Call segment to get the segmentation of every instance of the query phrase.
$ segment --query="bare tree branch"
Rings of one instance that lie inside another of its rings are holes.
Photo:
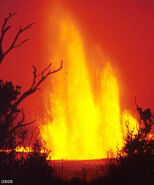
[[[19,47],[27,41],[30,39],[26,39],[21,42],[21,43],[14,45],[14,49],[15,48]]]
[[[35,122],[37,120],[30,121],[32,122],[24,123],[25,121],[25,115],[23,109],[23,107],[21,111],[22,115],[22,119],[16,124],[17,125],[13,127],[9,132],[9,134],[13,133],[15,130],[21,127],[24,127],[29,125]]]
[[[8,54],[8,52],[9,52],[14,48],[16,48],[20,46],[25,42],[29,40],[28,38],[24,40],[19,44],[16,44],[16,43],[18,39],[22,33],[23,32],[31,27],[34,23],[32,23],[23,28],[20,26],[20,28],[15,37],[12,43],[9,48],[5,51],[3,55],[4,55],[4,56]]]
[[[17,125],[21,125],[25,120],[25,115],[23,109],[23,107],[21,111],[22,113],[22,119],[19,121]]]
[[[24,99],[32,94],[37,91],[39,86],[48,76],[61,70],[63,66],[63,62],[61,59],[61,64],[59,68],[55,70],[51,70],[50,68],[52,65],[53,64],[49,64],[41,73],[42,74],[37,74],[37,70],[35,66],[33,66],[33,81],[31,86],[28,90],[24,92],[14,104],[12,107],[12,109],[9,115],[10,116],[12,115],[17,108],[18,106]],[[12,128],[9,132],[9,134],[13,133],[15,130],[21,127],[27,126],[35,122],[37,120],[32,121],[28,123],[24,123],[25,121],[25,117],[23,109],[21,111],[22,115],[22,119],[17,123],[17,125]]]
[[[21,95],[17,101],[13,104],[12,109],[10,113],[11,116],[12,114],[16,109],[18,106],[24,99],[38,90],[40,85],[48,76],[57,72],[61,70],[63,66],[63,62],[61,59],[61,63],[60,67],[55,70],[51,70],[51,68],[50,70],[51,64],[50,64],[43,70],[41,74],[37,74],[37,70],[35,66],[33,66],[33,81],[31,87]]]
[[[18,40],[22,33],[30,28],[34,23],[32,23],[22,28],[22,26],[20,26],[20,27],[14,38],[12,42],[6,51],[3,51],[3,40],[6,33],[11,27],[10,25],[7,26],[9,19],[10,19],[15,15],[17,14],[15,13],[9,13],[9,16],[4,19],[4,22],[2,26],[0,40],[0,62],[1,64],[4,58],[12,49],[17,48],[23,45],[23,44],[29,40],[28,38],[25,39],[19,43],[17,43]]]
[[[12,27],[10,25],[6,27],[7,24],[9,19],[11,19],[11,16],[12,18],[15,14],[16,16],[16,13],[11,14],[13,13],[9,13],[9,16],[4,19],[4,22],[2,26],[1,35],[0,40],[2,41],[4,37],[4,34]]]
[[[33,121],[23,124],[15,125],[17,126],[13,127],[14,128],[10,130],[9,133],[11,134],[12,133],[18,128],[24,127],[32,124],[37,120],[33,120]]]

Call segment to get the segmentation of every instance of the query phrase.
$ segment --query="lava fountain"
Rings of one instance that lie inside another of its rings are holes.
[[[54,49],[54,56],[57,60],[60,56],[64,61],[64,68],[52,78],[50,82],[52,85],[52,91],[46,90],[49,97],[48,103],[52,109],[46,111],[49,113],[49,119],[47,118],[44,125],[41,124],[40,131],[41,137],[46,143],[46,147],[52,151],[52,158],[57,159],[78,160],[106,158],[109,151],[114,155],[116,155],[117,149],[123,147],[123,127],[121,122],[123,120],[133,119],[126,110],[123,117],[122,114],[119,99],[119,86],[111,64],[107,61],[103,68],[96,67],[97,72],[99,75],[99,79],[96,79],[96,83],[97,93],[96,93],[92,84],[91,75],[92,71],[89,69],[88,60],[86,56],[83,39],[80,32],[70,16],[60,16],[57,12],[56,16],[52,16],[52,21],[56,22],[57,30],[55,38],[56,42]],[[137,122],[135,120],[132,125],[136,126]],[[48,45],[50,45],[50,39],[48,39]]]

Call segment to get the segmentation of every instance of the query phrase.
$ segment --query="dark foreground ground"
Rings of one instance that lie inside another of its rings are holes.
[[[85,182],[90,182],[95,179],[97,179],[106,175],[109,169],[109,164],[111,163],[111,159],[97,159],[95,160],[55,160],[51,162],[54,169],[53,173],[54,177],[64,179],[65,181],[69,181],[72,179],[76,179],[78,178]]]
[[[154,156],[151,156],[151,158],[146,158],[142,160],[138,158],[132,159],[126,159],[123,161],[118,165],[117,166],[117,161],[114,159],[101,159],[97,160],[73,161],[60,160],[54,161],[52,163],[55,170],[54,173],[55,180],[54,183],[59,185],[63,184],[74,185],[125,185],[153,185],[154,183]]]
[[[29,185],[90,185],[154,185],[154,156],[141,158],[138,156],[135,158],[121,160],[119,164],[116,159],[107,159],[78,161],[58,160],[52,161],[48,161],[41,156],[33,155],[25,160],[15,160],[14,155],[10,153],[11,154],[6,154],[3,152],[0,153],[0,184],[6,184]],[[8,180],[10,181],[3,181]]]

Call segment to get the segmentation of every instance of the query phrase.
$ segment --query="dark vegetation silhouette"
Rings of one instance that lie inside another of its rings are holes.
[[[139,120],[139,126],[138,133],[134,134],[133,133],[133,129],[131,132],[127,126],[127,134],[124,138],[125,143],[123,148],[122,149],[122,150],[117,153],[117,157],[114,162],[112,160],[109,166],[109,168],[108,175],[99,179],[99,180],[94,182],[95,185],[99,184],[120,185],[149,185],[153,184],[154,166],[154,141],[151,134],[152,130],[152,126],[154,125],[154,116],[149,108],[144,110],[136,104],[137,110],[139,114],[140,119]]]
[[[24,109],[19,107],[20,103],[38,90],[42,82],[47,79],[50,75],[59,71],[62,69],[63,62],[61,62],[61,66],[55,70],[51,70],[51,64],[49,64],[39,75],[35,66],[33,66],[33,78],[32,83],[26,91],[22,92],[22,86],[13,86],[13,82],[8,82],[4,80],[0,80],[0,180],[12,179],[14,184],[21,185],[32,185],[36,184],[53,185],[62,185],[66,184],[75,185],[84,184],[95,185],[99,184],[108,185],[149,185],[153,184],[153,179],[154,171],[153,167],[154,163],[154,142],[150,135],[151,133],[154,122],[154,117],[150,109],[142,110],[136,103],[137,110],[140,116],[138,133],[134,135],[133,132],[127,129],[127,136],[124,138],[125,144],[121,151],[118,152],[116,159],[112,160],[108,168],[108,175],[102,177],[91,182],[86,182],[85,175],[86,172],[83,169],[83,179],[77,178],[75,177],[69,182],[64,181],[64,179],[54,177],[54,169],[52,168],[51,161],[46,160],[50,151],[46,149],[42,152],[42,143],[36,139],[32,145],[33,133],[32,131],[30,137],[28,133],[28,126],[36,122],[38,120],[33,120],[29,122],[25,121]],[[3,46],[3,42],[5,34],[12,26],[8,26],[8,22],[15,14],[9,13],[9,17],[5,18],[2,27],[0,39],[0,63],[2,63],[4,58],[12,49],[20,47],[23,44],[30,39],[26,39],[19,43],[17,43],[18,39],[22,33],[30,28],[33,23],[19,29],[12,43],[8,49],[4,52]],[[27,152],[18,152],[14,149],[18,146],[28,146],[32,146],[32,150]]]

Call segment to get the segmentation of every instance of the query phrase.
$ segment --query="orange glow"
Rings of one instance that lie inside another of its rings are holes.
[[[32,152],[32,149],[28,147],[19,146],[18,145],[15,149],[16,152],[20,152],[27,153]],[[6,149],[2,149],[1,151],[0,149],[0,152],[11,152],[12,150],[11,149],[7,149],[6,151]]]
[[[153,140],[154,138],[154,134],[152,133],[151,132],[148,136],[148,140]]]
[[[19,147],[16,147],[15,151],[17,152],[21,152],[28,153],[32,151],[29,147],[24,148],[23,146],[21,147],[17,146]]]
[[[134,135],[138,133],[139,125],[136,119],[131,116],[131,113],[126,110],[125,110],[122,116],[122,121],[124,125],[123,124],[123,128],[124,136],[125,134],[126,136],[128,129],[130,133],[131,131],[133,135]]]
[[[56,74],[50,83],[51,83],[53,87],[52,92],[47,90],[50,97],[49,102],[51,110],[47,110],[50,119],[44,121],[46,124],[40,127],[41,136],[43,140],[45,140],[47,148],[52,151],[52,158],[55,159],[83,160],[88,159],[98,159],[107,157],[107,152],[111,151],[115,156],[117,152],[117,148],[122,148],[123,144],[123,135],[121,123],[121,114],[119,98],[119,85],[113,70],[111,63],[107,62],[103,69],[97,68],[100,78],[97,82],[98,86],[98,91],[95,95],[90,76],[90,72],[84,48],[83,40],[79,31],[76,25],[71,18],[64,15],[58,21],[58,13],[56,17],[58,31],[56,37],[58,34],[57,43],[58,43],[55,50],[55,58],[61,56],[64,60],[64,65],[63,70]],[[128,118],[136,124],[135,119],[131,117],[131,115],[124,113],[123,117],[124,121]],[[50,45],[50,40],[48,40],[48,45]]]

